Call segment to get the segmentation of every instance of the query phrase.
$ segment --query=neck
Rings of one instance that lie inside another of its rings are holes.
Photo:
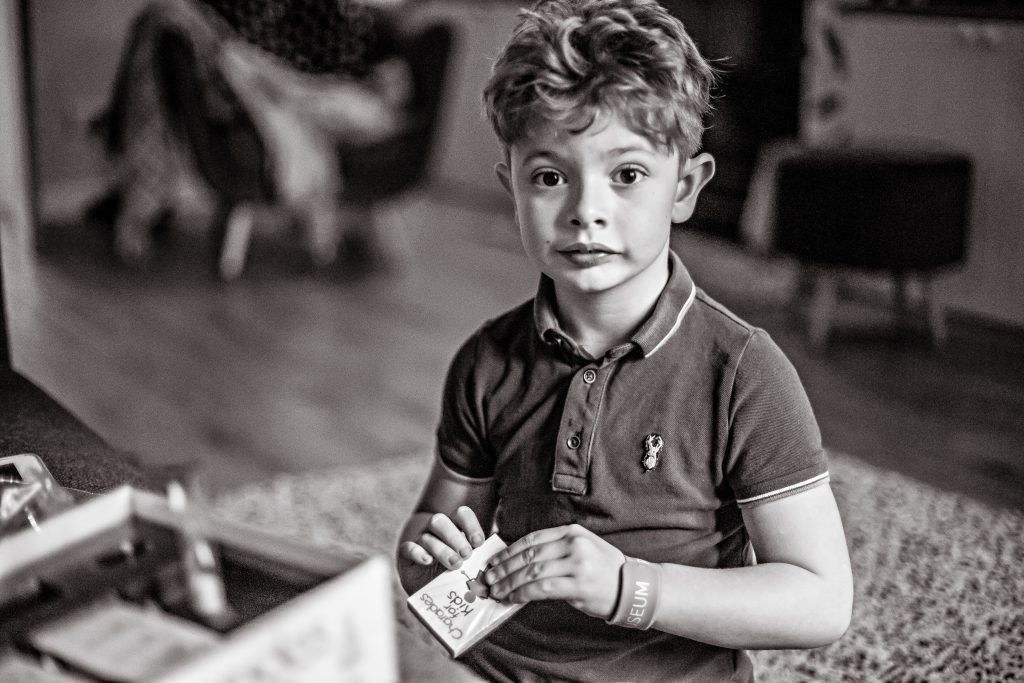
[[[662,267],[648,270],[610,290],[599,292],[559,291],[556,286],[559,319],[566,332],[595,358],[600,358],[612,348],[626,342],[650,315],[668,280],[668,258],[666,253]]]

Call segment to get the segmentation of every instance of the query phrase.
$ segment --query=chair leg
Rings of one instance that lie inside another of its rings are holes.
[[[336,260],[339,240],[339,217],[337,207],[331,204],[313,202],[307,209],[305,217],[310,256],[315,269],[325,268],[330,265]]]
[[[145,265],[153,252],[153,227],[170,209],[164,193],[166,188],[153,187],[152,179],[147,179],[138,183],[133,184],[124,190],[114,228],[114,247],[116,256],[125,264],[137,267]]]
[[[826,272],[818,272],[815,279],[813,295],[810,310],[810,318],[808,328],[810,346],[818,351],[822,349],[827,345],[830,325],[830,319],[836,303],[837,295],[837,283],[835,278]]]
[[[220,276],[225,281],[235,280],[242,272],[255,218],[255,211],[251,205],[243,203],[234,206],[228,217],[218,265]]]

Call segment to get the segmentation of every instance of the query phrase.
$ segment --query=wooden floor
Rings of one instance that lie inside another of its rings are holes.
[[[503,206],[468,202],[433,190],[388,211],[385,219],[402,259],[389,269],[358,272],[343,263],[315,276],[304,269],[302,255],[277,236],[264,236],[255,246],[242,279],[223,284],[213,277],[208,249],[196,233],[179,230],[150,270],[135,273],[112,264],[96,226],[66,226],[44,234],[37,258],[15,257],[6,245],[4,258],[14,363],[112,443],[133,450],[150,463],[198,462],[210,489],[218,490],[286,471],[310,470],[369,459],[386,468],[391,455],[430,451],[444,372],[457,346],[481,321],[532,295],[536,277],[520,251],[511,218]],[[947,349],[935,352],[917,330],[891,333],[871,307],[844,303],[831,346],[823,353],[811,353],[805,345],[801,318],[788,302],[794,275],[792,264],[762,260],[721,241],[681,231],[674,244],[700,284],[743,317],[769,330],[793,361],[805,383],[821,425],[826,445],[934,484],[1001,505],[1024,507],[1024,335],[953,320]]]

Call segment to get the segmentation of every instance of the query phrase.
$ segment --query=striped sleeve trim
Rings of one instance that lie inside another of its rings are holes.
[[[809,479],[768,492],[747,498],[741,499],[737,499],[738,506],[745,507],[787,497],[825,483],[829,482],[829,472],[826,471]]]

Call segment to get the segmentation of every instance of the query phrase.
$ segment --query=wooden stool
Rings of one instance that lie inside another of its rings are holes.
[[[782,253],[796,257],[815,274],[808,331],[811,344],[819,348],[827,344],[831,315],[837,299],[836,271],[841,268],[886,271],[895,278],[897,307],[902,313],[906,308],[905,285],[909,276],[918,276],[924,285],[926,314],[934,343],[941,347],[945,339],[944,312],[931,294],[930,280],[936,269],[961,262],[965,258],[972,166],[969,157],[941,149],[878,147],[809,148],[790,151],[779,160],[775,176],[775,247]]]

